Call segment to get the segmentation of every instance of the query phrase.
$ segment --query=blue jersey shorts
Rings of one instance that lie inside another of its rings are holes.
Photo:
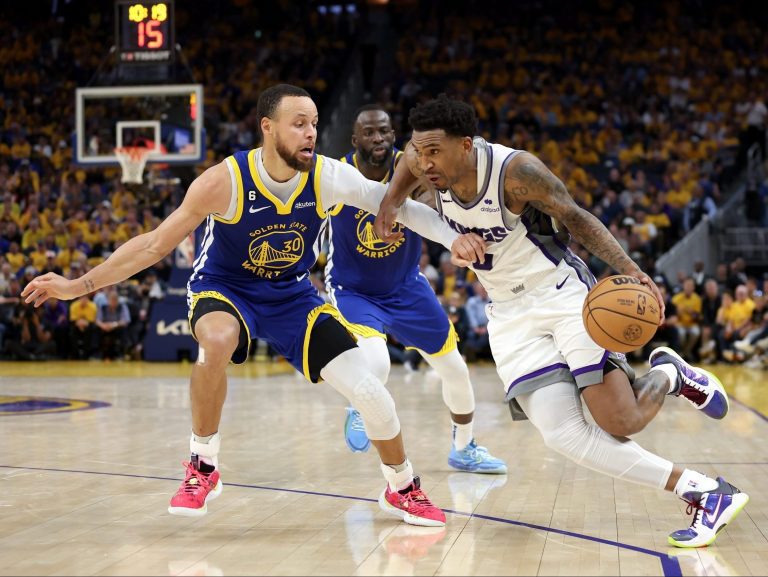
[[[309,338],[314,325],[332,317],[337,319],[351,332],[351,328],[335,307],[324,302],[310,282],[306,279],[300,283],[293,282],[284,289],[285,300],[269,301],[264,299],[257,286],[245,288],[206,278],[190,282],[188,293],[189,318],[192,319],[195,307],[201,299],[210,298],[222,301],[234,308],[247,332],[248,344],[255,338],[266,340],[274,349],[311,382],[308,364]],[[247,360],[250,346],[236,349],[231,361],[240,365]]]
[[[455,349],[457,345],[457,337],[454,329],[428,281],[421,275],[415,275],[407,280],[389,295],[371,297],[357,291],[335,287],[331,289],[331,299],[347,321],[352,332],[365,337],[391,335],[406,347],[417,349],[428,355],[442,355]]]

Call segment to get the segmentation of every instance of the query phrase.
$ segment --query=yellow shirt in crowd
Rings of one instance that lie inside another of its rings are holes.
[[[680,325],[687,328],[691,327],[697,324],[702,311],[702,301],[700,296],[695,292],[688,296],[683,291],[673,296],[672,301],[677,309],[677,314]]]
[[[727,311],[725,320],[730,322],[737,328],[750,319],[755,308],[755,304],[753,300],[748,298],[743,302],[734,301],[730,308]]]
[[[97,312],[97,308],[95,303],[90,300],[84,302],[78,299],[70,305],[69,318],[70,322],[75,322],[82,319],[86,320],[91,323],[96,322]]]

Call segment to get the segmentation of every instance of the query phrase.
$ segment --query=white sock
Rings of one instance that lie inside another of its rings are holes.
[[[683,472],[674,489],[674,493],[681,498],[685,493],[694,491],[699,492],[707,492],[716,489],[719,485],[717,481],[695,471],[686,468]]]
[[[193,433],[190,442],[190,452],[197,455],[200,461],[214,468],[218,468],[218,455],[221,440],[218,432],[208,436],[199,436]]]
[[[390,491],[399,491],[408,487],[414,480],[413,469],[410,462],[407,458],[404,462],[399,465],[388,465],[381,463],[381,469],[383,474],[389,485]]]
[[[678,373],[676,368],[672,363],[667,363],[652,367],[649,372],[655,371],[659,371],[664,373],[668,377],[669,381],[669,389],[668,394],[673,394],[677,392]]]
[[[456,450],[462,450],[473,440],[473,422],[465,424],[458,424],[454,422],[453,425],[453,443]]]

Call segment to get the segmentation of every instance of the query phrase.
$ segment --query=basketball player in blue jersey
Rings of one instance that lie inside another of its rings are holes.
[[[672,349],[660,347],[650,353],[650,372],[636,379],[625,358],[598,347],[585,331],[581,315],[581,307],[594,278],[584,263],[569,249],[570,235],[615,270],[640,280],[660,296],[658,288],[637,266],[595,216],[577,206],[560,180],[533,155],[474,137],[477,122],[472,106],[443,96],[415,107],[408,117],[414,132],[375,222],[381,239],[396,243],[403,233],[392,229],[394,211],[417,180],[435,188],[438,211],[454,229],[488,245],[484,259],[469,264],[454,253],[454,263],[472,266],[493,300],[488,309],[490,345],[514,417],[528,418],[542,434],[545,444],[579,464],[621,479],[674,492],[690,504],[689,512],[695,511],[691,527],[671,534],[668,542],[679,547],[699,547],[713,542],[719,531],[745,507],[749,497],[721,478],[713,479],[654,455],[626,437],[642,430],[659,411],[667,394],[681,396],[710,418],[722,419],[728,411],[728,397],[715,375],[687,363]],[[583,418],[582,397],[598,426],[591,425]]]
[[[508,468],[503,461],[492,456],[486,448],[477,444],[472,432],[475,401],[468,369],[457,348],[455,331],[427,280],[420,274],[418,265],[423,241],[414,231],[403,229],[403,238],[392,244],[383,243],[373,233],[374,214],[351,206],[338,205],[330,212],[329,225],[330,250],[326,273],[328,291],[333,303],[358,332],[358,345],[368,354],[370,370],[385,384],[389,378],[390,363],[385,334],[391,334],[403,345],[417,349],[442,378],[444,400],[450,411],[453,424],[453,439],[448,459],[448,464],[458,470],[482,473],[506,474]],[[395,134],[388,114],[379,105],[367,105],[358,110],[353,127],[352,144],[355,149],[341,160],[353,165],[368,179],[388,183],[402,153],[394,148]],[[347,444],[352,451],[366,451],[370,444],[358,411],[348,406],[344,431]]]
[[[328,209],[341,202],[375,212],[386,188],[382,184],[366,180],[354,167],[315,154],[318,116],[316,106],[305,90],[291,85],[275,85],[259,95],[257,111],[263,135],[263,148],[236,153],[205,172],[192,183],[181,206],[153,231],[128,240],[103,263],[80,278],[71,281],[50,273],[29,282],[23,295],[37,307],[49,298],[72,299],[124,280],[165,256],[202,222],[206,223],[201,249],[188,285],[189,321],[200,348],[190,383],[192,417],[191,456],[183,482],[168,508],[173,515],[199,516],[207,513],[207,501],[221,494],[222,486],[217,464],[220,445],[219,425],[227,388],[226,365],[246,361],[252,338],[263,338],[311,382],[326,381],[358,408],[381,459],[381,469],[387,482],[379,500],[381,508],[411,524],[441,527],[446,522],[443,512],[428,500],[406,456],[393,400],[381,381],[367,367],[366,354],[358,348],[347,323],[334,307],[325,304],[309,281],[308,270],[317,256],[319,234]],[[472,246],[443,224],[434,210],[411,201],[398,216],[399,221],[426,236],[454,248],[471,260]]]

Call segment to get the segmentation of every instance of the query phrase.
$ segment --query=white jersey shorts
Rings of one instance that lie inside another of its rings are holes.
[[[514,287],[519,292],[507,301],[490,303],[487,308],[489,340],[498,373],[504,384],[507,402],[518,396],[557,382],[572,382],[580,389],[603,382],[604,366],[609,358],[634,381],[634,373],[623,354],[609,352],[595,343],[587,333],[582,320],[582,306],[593,279],[584,277],[585,266],[572,266],[563,259],[557,267]],[[516,402],[511,407],[514,418],[522,418],[515,413]]]

